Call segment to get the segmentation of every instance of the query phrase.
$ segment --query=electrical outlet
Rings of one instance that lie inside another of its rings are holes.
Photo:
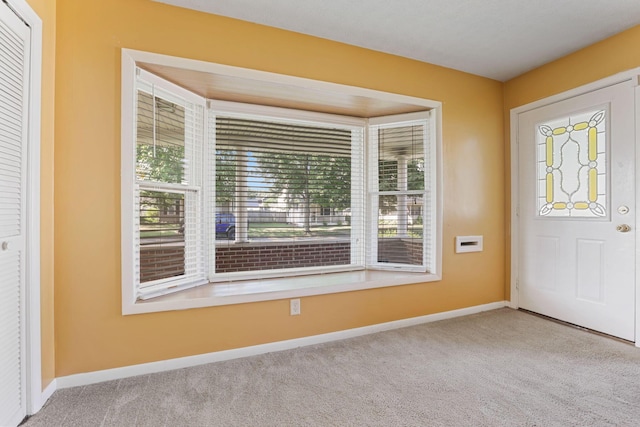
[[[301,313],[301,306],[300,299],[291,299],[290,302],[290,315],[300,315]]]

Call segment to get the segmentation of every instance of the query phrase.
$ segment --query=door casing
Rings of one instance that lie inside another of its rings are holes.
[[[559,94],[518,107],[511,109],[510,114],[510,154],[511,176],[511,206],[509,231],[511,235],[511,252],[510,299],[509,306],[513,308],[519,308],[518,294],[519,260],[520,245],[518,208],[519,204],[519,179],[518,144],[518,118],[521,113],[554,103],[568,99],[626,81],[633,80],[635,84],[634,91],[636,109],[635,114],[635,136],[636,156],[635,160],[636,182],[638,182],[638,172],[640,172],[640,68],[635,68]],[[637,273],[640,269],[640,251],[636,249],[635,260],[636,277],[635,282],[635,345],[640,348],[640,300],[640,284]],[[640,213],[638,209],[640,197],[640,185],[636,185],[636,205],[634,210],[635,214],[636,224],[640,224]],[[640,247],[640,231],[636,236],[636,248]]]

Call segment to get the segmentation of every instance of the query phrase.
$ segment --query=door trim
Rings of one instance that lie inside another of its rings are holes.
[[[518,130],[518,122],[519,114],[541,107],[601,89],[627,81],[635,81],[635,137],[636,157],[635,161],[636,183],[640,174],[640,67],[638,67],[552,96],[517,107],[510,110],[510,143],[511,189],[510,194],[511,198],[509,231],[511,238],[510,265],[511,269],[510,280],[510,297],[509,306],[515,309],[519,308],[518,289],[519,265],[518,265],[520,245],[518,212],[519,200]],[[640,270],[640,230],[636,234],[636,248],[635,267],[636,271],[635,288],[635,345],[640,348],[640,282],[637,277]],[[640,185],[636,185],[636,204],[635,208],[636,224],[640,224]]]
[[[27,399],[26,403],[27,415],[32,415],[40,410],[52,392],[49,387],[43,391],[42,383],[41,354],[40,259],[40,167],[41,121],[42,91],[41,92],[43,43],[42,20],[25,0],[6,0],[7,4],[31,28],[29,94],[29,110],[27,174],[27,215],[26,259],[27,265],[25,273],[26,285],[26,336],[25,342],[27,359],[25,365]]]

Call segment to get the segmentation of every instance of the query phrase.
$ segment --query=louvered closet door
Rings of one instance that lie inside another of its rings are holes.
[[[27,123],[28,49],[29,29],[4,2],[0,2],[0,426],[15,426],[26,416],[25,346],[25,263],[26,221]]]

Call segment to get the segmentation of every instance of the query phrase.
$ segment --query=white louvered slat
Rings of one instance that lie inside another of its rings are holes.
[[[0,76],[5,78],[0,80],[0,93],[4,96],[0,97],[0,112],[3,134],[0,138],[0,167],[4,172],[0,177],[0,197],[3,201],[3,209],[0,209],[0,237],[16,236],[21,234],[21,209],[10,209],[9,207],[21,206],[22,200],[22,194],[21,187],[23,183],[23,141],[22,128],[24,81],[23,77],[24,69],[24,54],[23,43],[9,28],[3,27],[0,31],[0,43],[2,47],[2,72]]]
[[[0,2],[0,426],[15,426],[26,416],[25,337],[25,265],[24,260],[26,236],[25,228],[26,212],[27,98],[28,71],[26,64],[29,53],[29,29],[4,3]]]
[[[20,297],[20,287],[15,285],[20,282],[20,252],[14,251],[10,254],[0,255],[0,295],[0,325],[2,325],[2,345],[0,349],[0,414],[13,414],[20,411],[21,403],[21,356],[20,352],[21,338],[20,332],[21,328]],[[7,425],[2,423],[0,418],[0,425]]]

